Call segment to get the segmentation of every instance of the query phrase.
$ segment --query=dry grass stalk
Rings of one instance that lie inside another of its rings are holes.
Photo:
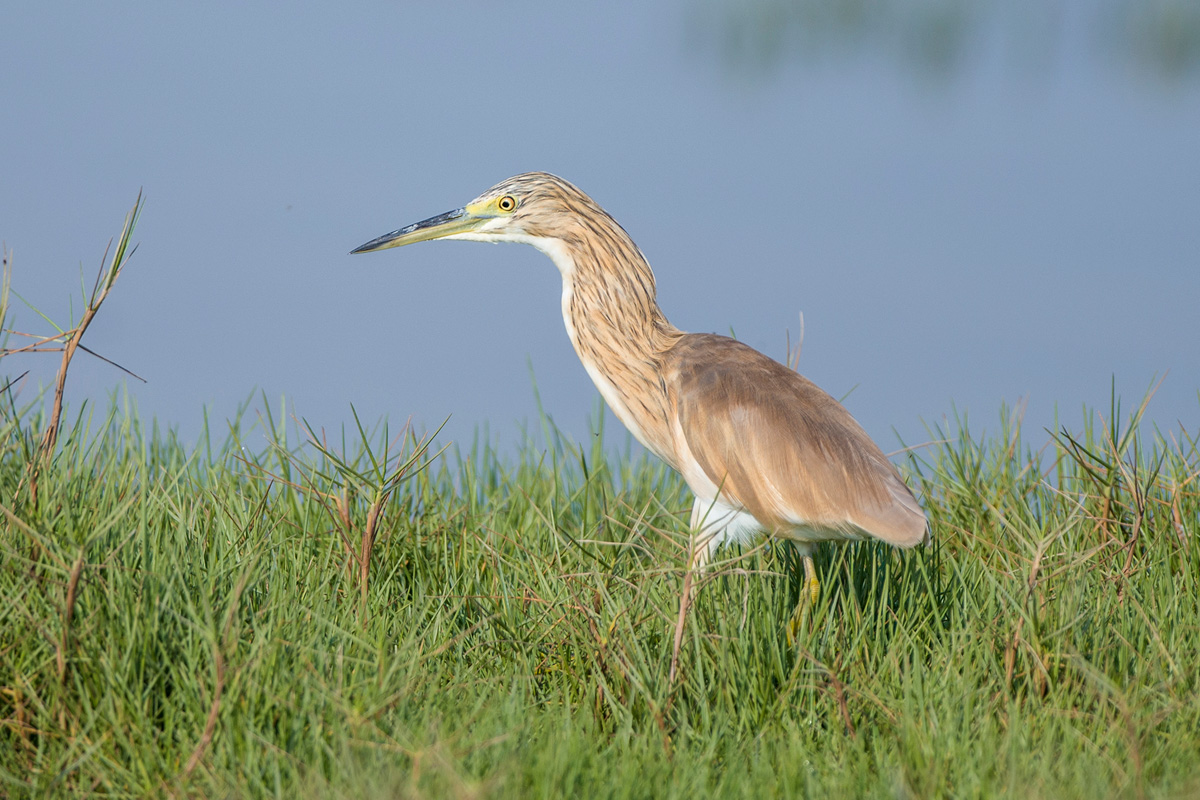
[[[37,507],[38,483],[41,470],[48,466],[54,454],[60,428],[67,373],[77,350],[82,350],[122,369],[128,371],[82,346],[81,340],[136,248],[129,245],[142,205],[142,195],[140,191],[136,203],[128,214],[114,251],[111,239],[80,322],[72,328],[52,336],[36,336],[15,331],[6,332],[33,339],[31,343],[16,349],[0,348],[0,356],[32,352],[62,352],[62,357],[56,379],[51,414],[36,455],[29,466],[29,494],[32,505]],[[6,322],[11,270],[11,258],[5,253],[3,283],[0,289],[0,321]]]
[[[186,780],[199,764],[203,757],[214,736],[217,722],[219,718],[221,701],[225,680],[225,661],[222,655],[219,640],[213,643],[213,653],[215,665],[215,677],[213,697],[203,732],[188,760],[180,776],[181,781]]]
[[[73,565],[68,579],[66,600],[63,615],[63,623],[60,641],[56,651],[56,659],[59,681],[65,684],[67,672],[66,652],[69,645],[72,619],[77,596],[77,589],[82,572],[85,565],[84,556],[82,551]]]

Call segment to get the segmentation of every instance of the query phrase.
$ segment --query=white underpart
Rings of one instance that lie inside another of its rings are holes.
[[[727,543],[746,543],[764,530],[762,524],[741,506],[724,498],[717,486],[698,463],[688,444],[679,420],[675,419],[672,428],[678,469],[695,495],[690,524],[692,531],[692,549],[691,566],[702,571],[718,548]]]
[[[574,260],[560,239],[532,236],[527,234],[508,231],[489,231],[492,221],[473,232],[453,235],[443,238],[487,242],[511,242],[531,245],[548,256],[559,270],[563,278],[562,311],[567,334],[585,369],[611,410],[639,442],[656,452],[649,442],[614,385],[591,363],[582,357],[577,338],[577,333],[571,314],[570,305],[573,294],[573,283],[576,270]]]
[[[693,454],[688,444],[679,419],[677,415],[672,422],[672,434],[677,464],[675,466],[683,476],[685,481],[699,500],[710,502],[720,499],[718,486],[710,479]]]
[[[691,515],[692,543],[691,567],[703,571],[719,547],[729,543],[747,543],[762,533],[762,527],[756,518],[743,509],[729,505],[719,500],[710,500],[696,496]]]

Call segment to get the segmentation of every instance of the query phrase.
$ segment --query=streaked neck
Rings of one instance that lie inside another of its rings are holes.
[[[567,332],[580,359],[611,409],[641,443],[672,465],[675,461],[670,432],[666,425],[669,401],[661,375],[662,356],[683,334],[668,321],[657,304],[654,276],[644,256],[624,231],[613,222],[578,239],[541,239],[529,242],[552,258],[563,277],[562,311]]]

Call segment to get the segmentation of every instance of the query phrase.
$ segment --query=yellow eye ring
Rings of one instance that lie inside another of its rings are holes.
[[[498,199],[497,203],[497,207],[500,211],[507,212],[512,212],[517,207],[517,202],[515,198],[510,195],[505,195]]]

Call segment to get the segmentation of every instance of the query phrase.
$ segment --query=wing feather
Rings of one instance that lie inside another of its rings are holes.
[[[843,406],[805,377],[737,341],[716,335],[688,334],[670,349],[665,366],[682,433],[694,459],[723,497],[741,505],[771,532],[784,534],[799,527],[827,531],[831,538],[871,536],[899,546],[912,546],[926,539],[926,516],[893,465]]]

